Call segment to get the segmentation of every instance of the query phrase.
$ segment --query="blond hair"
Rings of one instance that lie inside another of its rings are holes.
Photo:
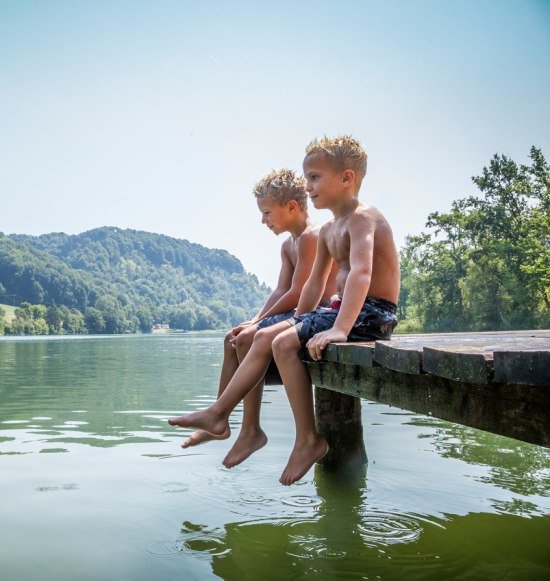
[[[294,199],[298,204],[301,210],[305,210],[307,206],[307,195],[305,187],[305,181],[302,176],[297,176],[294,171],[287,169],[282,169],[278,171],[273,171],[266,175],[254,186],[253,193],[259,199],[270,198],[277,202],[283,206]]]
[[[320,139],[315,139],[309,143],[306,149],[306,156],[316,154],[321,154],[325,155],[331,166],[337,171],[343,171],[346,169],[351,169],[356,173],[359,184],[366,174],[367,168],[367,153],[361,143],[349,135],[345,135],[340,137],[332,138],[325,136]]]

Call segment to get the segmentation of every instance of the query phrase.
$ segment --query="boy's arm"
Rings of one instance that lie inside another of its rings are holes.
[[[370,284],[372,272],[375,223],[371,217],[363,215],[356,215],[350,221],[348,229],[350,241],[350,255],[349,260],[350,270],[346,280],[340,308],[334,325],[331,329],[314,335],[306,344],[312,359],[317,360],[321,358],[322,352],[329,343],[338,342],[345,342],[363,306]]]
[[[296,308],[298,303],[304,286],[311,272],[315,260],[317,244],[317,236],[308,233],[300,236],[297,245],[296,265],[293,271],[291,279],[290,288],[267,310],[258,318],[258,321],[267,317],[281,313],[285,313]],[[289,263],[291,261],[287,258]]]
[[[328,250],[326,242],[326,233],[329,225],[325,224],[320,231],[317,243],[317,249],[314,263],[309,277],[302,290],[296,311],[296,316],[310,312],[316,309],[324,293],[326,284],[333,265],[333,260]]]
[[[281,245],[281,267],[276,288],[272,292],[259,312],[248,321],[242,323],[233,329],[233,334],[236,335],[245,327],[256,323],[267,316],[266,314],[285,294],[291,286],[293,277],[294,268],[288,254],[289,247],[291,243],[290,237]]]

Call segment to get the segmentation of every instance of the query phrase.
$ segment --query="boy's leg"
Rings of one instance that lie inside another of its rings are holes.
[[[273,342],[273,354],[284,384],[294,417],[296,428],[295,444],[287,464],[280,478],[280,482],[285,485],[289,485],[303,477],[315,462],[327,453],[328,447],[326,440],[317,432],[315,424],[313,393],[310,376],[301,358],[301,343],[295,326],[278,335]]]
[[[261,330],[256,333],[252,346],[244,360],[238,367],[226,388],[217,400],[207,409],[168,420],[170,424],[182,427],[193,427],[201,429],[215,435],[222,435],[229,428],[228,419],[231,413],[236,406],[257,384],[264,376],[272,357],[271,346],[274,337],[279,333],[288,328],[288,322],[282,322]]]
[[[263,377],[258,383],[243,399],[243,418],[239,434],[235,442],[222,462],[227,468],[231,468],[239,464],[245,460],[253,453],[262,448],[267,442],[267,437],[260,425],[260,414],[263,392]],[[257,331],[256,325],[254,328],[254,333],[239,334],[236,341],[236,349],[239,362],[243,362],[251,347],[254,337]]]
[[[218,393],[218,397],[222,394],[235,372],[239,364],[237,352],[232,342],[233,336],[230,330],[224,338],[224,354],[220,376]],[[183,442],[182,448],[186,448],[198,445],[216,439],[227,439],[230,434],[229,429],[220,436],[215,436],[203,430],[198,430]]]

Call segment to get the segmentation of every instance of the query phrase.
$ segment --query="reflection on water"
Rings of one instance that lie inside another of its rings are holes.
[[[436,427],[436,435],[431,429],[426,437],[430,438],[431,443],[442,457],[457,458],[470,464],[490,467],[489,472],[479,477],[481,481],[495,484],[514,493],[525,495],[539,494],[547,496],[550,492],[550,470],[548,449],[538,446],[531,446],[519,441],[484,432],[481,439],[479,430],[428,418],[418,417],[409,422],[413,425]]]
[[[362,493],[365,489],[365,474],[343,480],[316,467],[313,483],[319,495],[308,505],[315,509],[303,514],[288,514],[283,518],[273,516],[227,523],[218,529],[184,520],[178,535],[171,541],[151,543],[145,550],[156,556],[197,557],[211,562],[213,572],[222,579],[257,578],[277,579],[286,578],[299,579],[310,577],[331,579],[350,578],[439,579],[453,577],[459,572],[467,579],[512,579],[543,579],[549,573],[547,543],[548,522],[541,518],[528,520],[516,517],[474,513],[461,516],[448,515],[438,518],[422,514],[382,511],[370,507],[368,500]]]
[[[316,468],[290,489],[278,485],[278,478],[293,443],[292,417],[282,389],[266,388],[262,421],[270,443],[244,464],[228,470],[220,463],[236,437],[183,451],[179,445],[191,431],[168,427],[167,416],[204,407],[215,398],[222,348],[222,334],[192,334],[144,337],[100,337],[0,340],[0,494],[10,501],[0,504],[0,568],[2,579],[160,579],[303,579],[444,579],[549,579],[550,561],[547,543],[550,533],[549,450],[378,404],[363,402],[363,421],[370,464],[367,469],[335,475]],[[236,433],[241,415],[238,409],[231,421]]]

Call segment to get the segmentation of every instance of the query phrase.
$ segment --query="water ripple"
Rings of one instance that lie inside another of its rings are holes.
[[[315,495],[309,496],[304,495],[302,496],[295,495],[288,497],[282,499],[282,503],[290,506],[299,507],[315,507],[320,506],[323,502],[321,498]]]
[[[417,515],[412,515],[378,511],[371,511],[363,516],[361,521],[357,526],[357,530],[367,546],[373,547],[386,546],[399,543],[408,543],[416,541],[419,537],[423,530],[422,521]]]

